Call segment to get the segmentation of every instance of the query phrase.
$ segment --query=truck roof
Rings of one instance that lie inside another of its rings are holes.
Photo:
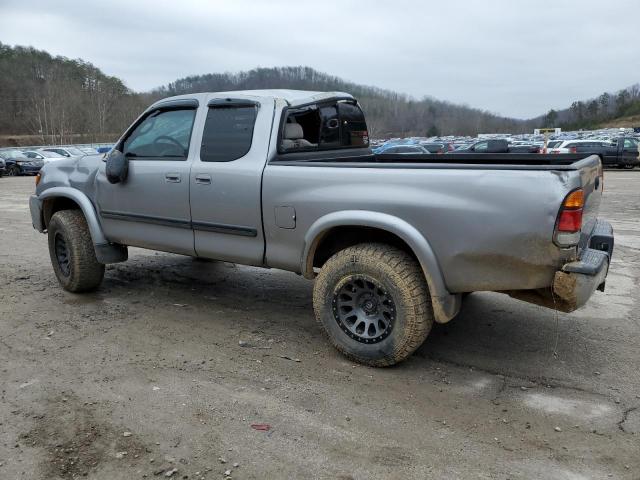
[[[290,106],[297,106],[312,103],[326,99],[334,98],[338,97],[343,98],[354,98],[349,93],[335,91],[327,92],[282,89],[257,89],[255,90],[247,90],[216,92],[208,92],[188,94],[164,98],[155,103],[154,106],[167,100],[196,99],[200,102],[205,102],[214,98],[243,97],[259,97],[277,100],[284,100]]]

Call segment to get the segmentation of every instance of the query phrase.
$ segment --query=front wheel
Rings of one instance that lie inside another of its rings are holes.
[[[74,293],[94,290],[101,284],[104,274],[105,266],[97,261],[94,248],[86,220],[80,210],[63,210],[55,213],[48,224],[48,239],[50,256],[55,274],[59,282],[64,289]]]
[[[9,176],[19,176],[20,174],[20,168],[16,165],[10,165],[12,166],[8,167],[7,174]]]
[[[355,361],[372,366],[390,366],[407,358],[424,342],[433,324],[433,313],[428,288],[420,265],[407,253],[390,245],[370,243],[353,246],[334,254],[322,268],[314,284],[313,303],[317,321],[323,328],[332,344],[347,357]]]

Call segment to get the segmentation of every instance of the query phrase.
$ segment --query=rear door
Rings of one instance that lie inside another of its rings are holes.
[[[123,244],[190,255],[194,255],[193,234],[190,221],[189,192],[189,175],[194,153],[190,146],[193,127],[197,111],[197,102],[182,101],[150,111],[134,126],[117,147],[129,160],[129,169],[126,181],[116,184],[109,183],[105,174],[105,162],[101,164],[97,177],[97,206],[105,234],[109,240]]]
[[[638,165],[640,158],[639,143],[637,139],[631,138],[625,138],[618,141],[622,143],[622,155],[623,159],[622,163],[626,165]]]
[[[267,158],[274,117],[274,100],[243,95],[241,98],[212,98],[208,101],[204,127],[199,133],[199,154],[194,160],[189,180],[191,187],[190,197],[192,224],[195,240],[195,251],[198,256],[252,265],[263,265],[264,241],[262,223],[261,190],[262,174]]]

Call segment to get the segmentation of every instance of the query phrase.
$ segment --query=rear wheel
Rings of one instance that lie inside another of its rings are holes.
[[[361,363],[373,366],[389,366],[406,359],[423,343],[433,325],[433,314],[427,285],[422,270],[416,261],[406,252],[386,244],[360,244],[343,250],[332,256],[322,268],[314,285],[313,303],[317,321],[323,328],[332,344],[347,357]]]
[[[64,289],[71,292],[82,292],[96,289],[100,284],[104,276],[105,266],[97,261],[94,248],[86,221],[80,210],[63,210],[55,213],[50,220],[48,227],[48,239],[50,256],[55,274],[59,282]]]

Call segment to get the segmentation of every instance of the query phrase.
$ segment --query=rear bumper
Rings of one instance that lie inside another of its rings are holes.
[[[614,239],[612,226],[606,221],[598,220],[589,240],[588,245],[581,253],[579,260],[564,265],[561,271],[556,273],[552,287],[553,291],[566,306],[561,310],[569,312],[584,306],[596,289],[604,291],[606,279],[614,247]]]
[[[34,175],[38,173],[42,167],[40,166],[26,166],[22,165],[21,167],[20,165],[21,174],[34,174]]]
[[[551,287],[533,290],[513,291],[505,292],[514,298],[568,313],[578,309],[586,304],[593,293],[597,290],[604,291],[606,279],[613,251],[614,243],[613,229],[607,221],[598,220],[585,247],[582,251],[579,260],[565,264],[560,271],[556,271]]]

